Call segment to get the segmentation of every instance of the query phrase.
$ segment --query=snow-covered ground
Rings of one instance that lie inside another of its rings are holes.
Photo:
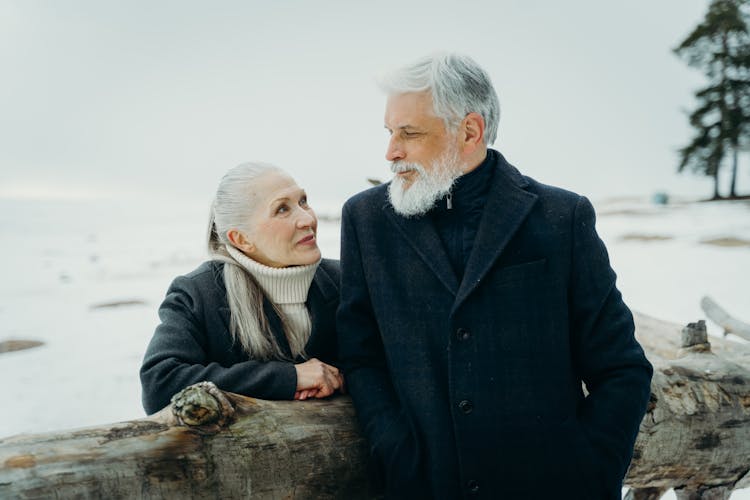
[[[86,426],[142,417],[138,371],[143,353],[157,322],[156,310],[173,276],[189,272],[204,259],[203,242],[207,207],[200,204],[90,201],[81,202],[0,200],[0,258],[6,269],[0,285],[0,341],[15,339],[44,341],[42,347],[0,354],[0,378],[3,382],[3,400],[15,403],[0,416],[0,436]],[[750,202],[697,203],[675,202],[659,207],[645,199],[593,200],[599,214],[597,226],[607,245],[623,296],[632,308],[660,318],[685,323],[704,317],[699,305],[700,297],[708,294],[737,317],[750,322]],[[318,236],[325,257],[338,257],[338,222],[321,221]],[[732,499],[750,499],[750,490],[741,490]],[[134,303],[113,307],[96,307],[103,304],[129,301]],[[722,330],[709,322],[709,332],[718,336]],[[705,242],[724,238],[723,245]],[[336,216],[335,209],[322,211]]]

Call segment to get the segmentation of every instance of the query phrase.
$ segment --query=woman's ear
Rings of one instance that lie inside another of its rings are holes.
[[[255,246],[249,242],[245,235],[241,231],[234,229],[230,229],[227,233],[227,237],[230,242],[237,248],[247,254],[250,254],[255,251]]]

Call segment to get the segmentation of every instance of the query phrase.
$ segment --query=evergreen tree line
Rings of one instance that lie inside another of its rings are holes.
[[[714,181],[713,199],[737,198],[736,185],[739,153],[750,151],[750,33],[748,27],[748,0],[712,0],[704,19],[673,51],[689,65],[703,71],[708,81],[707,86],[695,92],[697,106],[689,115],[689,121],[695,132],[691,142],[679,150],[680,158],[679,171],[689,170],[712,177]],[[721,196],[719,189],[719,172],[726,167],[731,168],[729,192],[726,197]]]

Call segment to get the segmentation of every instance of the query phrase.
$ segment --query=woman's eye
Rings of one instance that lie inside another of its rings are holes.
[[[278,214],[285,213],[289,211],[289,207],[285,204],[283,204],[278,207],[277,206],[276,213]]]
[[[308,204],[307,197],[302,197],[299,202],[299,205],[302,207],[306,207]]]

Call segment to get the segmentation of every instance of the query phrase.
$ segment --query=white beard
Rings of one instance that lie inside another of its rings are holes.
[[[459,161],[457,148],[450,145],[441,156],[433,162],[429,174],[422,164],[398,161],[392,162],[391,169],[393,173],[415,170],[414,179],[409,187],[405,186],[406,182],[401,176],[395,175],[388,188],[389,201],[397,213],[408,218],[420,216],[426,213],[434,206],[435,202],[450,192],[457,178],[463,174]]]

